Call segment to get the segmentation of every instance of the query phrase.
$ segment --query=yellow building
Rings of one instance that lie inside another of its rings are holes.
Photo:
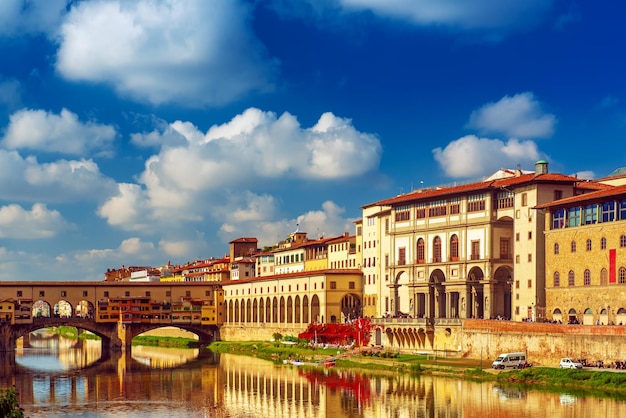
[[[370,269],[375,270],[370,259],[378,261],[374,277],[384,280],[385,288],[366,285],[366,299],[376,290],[381,301],[388,299],[383,313],[379,302],[377,316],[383,316],[388,310],[392,314],[436,319],[443,318],[492,318],[501,317],[519,320],[542,317],[545,309],[544,214],[533,209],[535,205],[574,195],[574,187],[579,179],[561,174],[549,174],[546,161],[538,161],[533,172],[523,172],[519,170],[501,170],[483,181],[471,184],[421,189],[368,205],[363,207],[363,261],[369,270],[363,270],[367,284]]]
[[[12,299],[4,299],[0,301],[0,322],[5,322],[14,323],[15,301]]]
[[[601,324],[605,325],[620,324],[626,325],[626,185],[608,186],[603,189],[541,205],[536,208],[546,212],[546,289],[547,319],[567,323]]]

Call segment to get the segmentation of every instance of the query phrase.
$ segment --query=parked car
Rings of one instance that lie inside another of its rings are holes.
[[[562,358],[560,361],[559,366],[560,368],[581,369],[583,368],[583,365],[579,362],[578,362],[571,358]]]
[[[506,353],[500,354],[492,364],[492,368],[496,369],[515,368],[519,369],[524,368],[528,366],[525,353],[521,352],[516,353]]]

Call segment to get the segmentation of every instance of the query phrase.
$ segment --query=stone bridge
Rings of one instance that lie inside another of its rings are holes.
[[[115,323],[99,323],[92,319],[72,317],[68,318],[45,318],[33,318],[32,323],[20,324],[11,324],[7,322],[0,322],[0,352],[9,351],[14,351],[17,339],[25,336],[34,331],[51,327],[66,326],[75,327],[80,330],[86,330],[95,334],[101,338],[103,351],[115,351],[130,350],[133,338],[138,335],[151,330],[168,326],[173,326],[197,334],[200,345],[206,345],[218,339],[220,329],[215,325],[186,324],[158,323],[137,323],[127,324],[119,322]]]

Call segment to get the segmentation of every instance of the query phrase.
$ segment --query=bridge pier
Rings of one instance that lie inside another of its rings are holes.
[[[13,328],[10,322],[2,322],[0,325],[0,352],[6,352],[15,351],[15,346],[16,340]]]

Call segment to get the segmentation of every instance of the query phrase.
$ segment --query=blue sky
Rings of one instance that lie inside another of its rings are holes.
[[[229,241],[242,236],[257,236],[261,246],[275,244],[299,225],[312,238],[352,232],[363,205],[417,188],[478,179],[501,168],[532,169],[536,159],[547,159],[551,171],[598,179],[625,165],[626,97],[623,17],[626,7],[618,2],[600,6],[593,2],[556,0],[394,0],[122,1],[4,0],[0,6],[0,280],[102,280],[106,269],[129,265],[158,265],[226,255]]]

